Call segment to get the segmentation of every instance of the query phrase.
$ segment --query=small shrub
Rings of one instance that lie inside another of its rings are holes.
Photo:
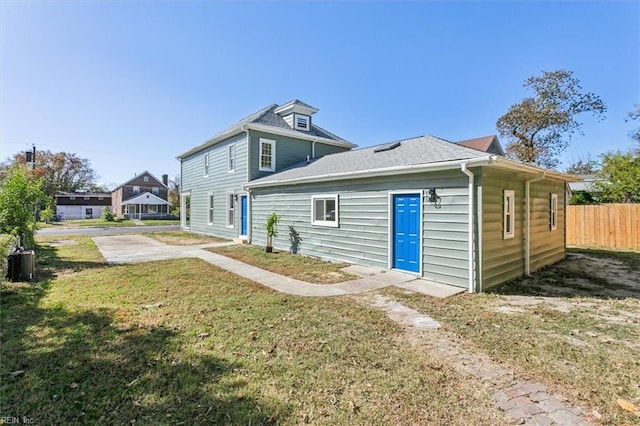
[[[49,223],[55,216],[53,209],[49,206],[43,210],[39,212],[40,221],[44,222],[45,223]]]
[[[103,210],[101,217],[104,220],[108,222],[114,222],[116,218],[112,211],[111,211],[109,207],[105,207]]]

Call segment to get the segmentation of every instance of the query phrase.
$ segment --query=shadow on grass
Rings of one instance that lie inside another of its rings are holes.
[[[488,292],[504,295],[519,295],[553,297],[578,297],[609,299],[640,298],[640,253],[585,249],[570,249],[567,254],[567,258],[553,265],[540,269],[529,277],[522,277],[488,290]]]
[[[289,407],[267,405],[256,400],[238,373],[243,367],[239,362],[193,353],[183,349],[193,342],[186,336],[174,330],[121,321],[117,310],[71,311],[61,303],[49,306],[41,301],[55,281],[48,278],[35,283],[3,283],[0,299],[0,359],[0,416],[31,418],[34,424],[94,423],[115,424],[175,424],[180,422],[214,424],[280,424]],[[55,251],[44,247],[40,249],[41,256],[50,256],[49,275],[54,276],[57,267],[92,268],[97,266],[95,261],[78,265],[66,262],[55,263]]]

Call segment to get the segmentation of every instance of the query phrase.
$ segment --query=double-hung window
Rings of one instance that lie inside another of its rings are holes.
[[[203,173],[204,177],[207,177],[209,174],[209,169],[210,165],[209,160],[209,153],[205,153],[204,156],[204,168]]]
[[[316,195],[312,196],[312,225],[328,226],[333,227],[338,227],[339,223],[339,200],[337,194],[332,194],[328,195]]]
[[[234,220],[235,216],[234,209],[234,205],[235,201],[233,193],[228,193],[227,196],[227,227],[231,227],[230,228],[234,227]]]
[[[213,194],[209,194],[208,199],[208,222],[209,226],[214,224],[214,196]]]
[[[503,239],[509,239],[514,238],[515,210],[515,192],[512,190],[504,190],[503,219]]]
[[[259,149],[259,171],[270,171],[272,172],[276,170],[276,141],[267,139],[260,138]]]
[[[152,187],[152,194],[157,195],[159,195],[159,188],[157,187]]]
[[[140,192],[140,187],[138,186],[133,186],[133,194],[139,194]]]
[[[232,144],[228,146],[228,171],[229,173],[234,172],[235,168],[236,158],[236,151],[235,144]]]
[[[552,193],[551,195],[550,193],[550,230],[553,230],[552,231],[557,229],[557,216],[558,200],[558,196],[556,193]]]

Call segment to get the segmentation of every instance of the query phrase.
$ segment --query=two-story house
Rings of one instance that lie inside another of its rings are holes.
[[[316,125],[313,115],[319,110],[299,100],[293,100],[282,105],[273,104],[245,118],[192,149],[178,156],[181,163],[181,219],[183,228],[196,232],[228,238],[249,239],[251,216],[251,201],[243,185],[253,180],[271,175],[303,161],[311,161],[324,155],[351,150],[355,145]],[[262,222],[264,218],[257,218],[256,223]]]
[[[274,248],[332,260],[406,272],[421,278],[477,292],[528,273],[565,258],[565,188],[575,177],[510,160],[501,155],[502,149],[494,136],[454,143],[434,136],[420,136],[356,150],[351,149],[354,145],[318,127],[312,120],[315,108],[295,100],[281,106],[272,105],[244,119],[200,145],[180,155],[182,182],[182,227],[194,232],[230,238],[244,238],[253,244],[264,244],[266,238],[264,225],[266,217],[272,213],[279,215],[278,236],[273,239]]]
[[[169,210],[171,205],[168,201],[168,175],[162,175],[162,180],[160,180],[147,171],[142,172],[144,173],[137,174],[132,178],[115,188],[111,194],[111,200],[112,212],[119,217],[135,219],[150,218],[161,218],[169,215]]]
[[[102,212],[105,207],[111,207],[111,193],[78,192],[55,191],[56,216],[56,220],[89,219],[101,217]]]

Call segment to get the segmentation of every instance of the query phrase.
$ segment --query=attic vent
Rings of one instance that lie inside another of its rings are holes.
[[[394,143],[390,143],[382,145],[374,149],[374,153],[375,153],[392,150],[401,145],[401,143],[399,142],[392,142]]]

